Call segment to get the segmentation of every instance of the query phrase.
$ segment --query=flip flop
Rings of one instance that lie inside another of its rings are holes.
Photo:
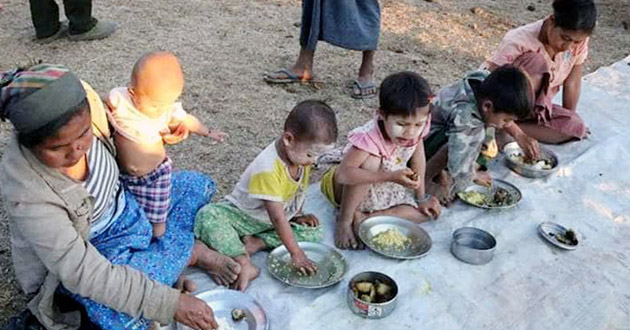
[[[377,96],[377,88],[373,82],[371,81],[364,85],[360,85],[362,84],[357,80],[353,80],[353,91],[351,95],[351,97],[352,97],[356,99],[368,99],[373,98]],[[355,93],[356,90],[359,90],[360,93],[358,94]]]
[[[263,78],[266,82],[270,83],[279,84],[286,84],[298,82],[311,82],[313,79],[303,79],[303,77],[293,74],[290,70],[286,69],[280,69],[269,74],[265,74]],[[281,78],[277,78],[278,75],[285,75],[286,77]]]

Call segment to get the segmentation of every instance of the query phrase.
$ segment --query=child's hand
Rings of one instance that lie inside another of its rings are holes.
[[[537,140],[528,136],[525,134],[521,134],[514,138],[517,143],[525,153],[528,158],[532,160],[538,160],[540,157],[540,148],[539,144]]]
[[[207,135],[207,137],[209,137],[214,140],[218,142],[223,142],[228,136],[228,134],[219,130],[211,129],[213,130],[209,130],[209,132]]]
[[[416,189],[418,188],[420,184],[418,180],[417,175],[414,171],[409,168],[405,168],[400,170],[389,173],[389,179],[388,181],[396,183],[401,185],[407,188]]]
[[[436,219],[440,216],[441,212],[441,207],[440,202],[436,197],[432,196],[429,196],[431,197],[427,200],[419,204],[418,207],[419,212],[423,214],[432,219]]]
[[[316,227],[319,225],[319,221],[317,217],[312,214],[309,214],[305,215],[301,215],[294,218],[293,221],[294,222],[298,224],[310,227]]]
[[[169,125],[170,133],[162,133],[163,142],[170,145],[176,144],[182,141],[188,137],[189,131],[187,127],[181,122],[174,125]]]
[[[483,171],[476,171],[474,177],[473,182],[479,185],[487,187],[490,187],[492,183],[492,180],[490,176],[487,172]]]
[[[306,257],[305,253],[300,249],[299,252],[291,255],[291,261],[293,266],[297,269],[299,274],[304,276],[309,275],[314,275],[317,271],[317,265]]]

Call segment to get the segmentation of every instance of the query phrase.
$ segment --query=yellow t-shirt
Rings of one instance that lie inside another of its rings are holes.
[[[298,180],[293,179],[286,164],[281,160],[276,149],[274,141],[259,154],[246,169],[231,194],[224,198],[240,209],[259,221],[270,223],[269,217],[264,205],[264,201],[283,202],[286,219],[289,220],[299,213],[304,203],[306,190],[309,182],[310,166],[300,167]]]

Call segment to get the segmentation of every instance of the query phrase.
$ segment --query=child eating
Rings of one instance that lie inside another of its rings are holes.
[[[474,182],[482,185],[491,186],[491,178],[487,173],[476,169],[476,163],[486,139],[486,128],[501,129],[519,119],[527,117],[533,108],[533,93],[528,78],[521,70],[511,65],[503,65],[492,72],[484,71],[473,71],[465,78],[440,90],[432,105],[433,113],[430,133],[425,142],[428,178],[437,180],[439,185],[434,194],[438,196],[442,204],[449,205],[455,197],[456,193],[462,191]]]
[[[360,223],[369,216],[384,215],[394,215],[417,223],[440,216],[440,205],[436,198],[425,194],[425,159],[422,139],[429,131],[431,117],[429,106],[430,89],[426,81],[416,73],[402,72],[387,77],[381,84],[379,97],[380,105],[374,119],[349,133],[348,138],[349,144],[344,148],[340,166],[329,169],[323,176],[321,186],[322,192],[333,205],[340,208],[335,240],[338,247],[356,249],[362,246],[355,236]]]
[[[317,270],[316,265],[306,256],[297,243],[301,241],[318,242],[322,237],[322,230],[316,217],[312,215],[303,215],[302,210],[308,185],[311,166],[317,159],[320,154],[332,149],[338,135],[336,118],[332,109],[322,101],[308,100],[296,105],[286,119],[282,136],[267,146],[250,164],[231,193],[221,202],[204,206],[197,214],[195,222],[195,236],[222,254],[232,257],[241,265],[241,271],[233,287],[242,291],[246,289],[249,283],[259,275],[259,269],[250,262],[250,256],[256,252],[284,244],[290,253],[293,266],[302,274],[314,274]],[[222,285],[228,285],[229,281],[223,281]]]
[[[114,139],[117,149],[117,158],[122,170],[121,178],[126,187],[133,193],[153,227],[153,237],[161,237],[167,228],[165,224],[170,202],[170,195],[172,163],[166,154],[164,143],[171,144],[177,143],[186,138],[190,132],[222,141],[227,135],[219,130],[210,130],[195,117],[185,112],[180,103],[176,102],[183,90],[183,73],[178,60],[171,52],[152,52],[141,57],[134,66],[129,86],[112,89],[107,98],[109,120],[115,130]]]

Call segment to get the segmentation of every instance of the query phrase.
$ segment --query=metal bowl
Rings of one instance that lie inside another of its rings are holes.
[[[213,310],[215,318],[222,318],[235,329],[260,330],[269,330],[269,322],[265,312],[261,304],[256,301],[253,297],[243,292],[232,290],[219,289],[207,291],[197,294],[196,297],[206,302]],[[238,321],[233,320],[231,314],[233,309],[241,309],[245,314],[245,319]],[[191,328],[178,323],[177,330],[190,330]]]
[[[428,233],[416,224],[401,218],[390,216],[376,216],[366,220],[359,226],[359,237],[369,248],[378,253],[387,257],[399,259],[410,259],[419,258],[427,254],[431,248],[432,244],[431,238]],[[406,248],[401,250],[391,249],[382,249],[374,244],[373,240],[376,235],[390,229],[395,229],[410,239],[410,244]]]
[[[538,227],[538,231],[541,237],[553,245],[562,249],[571,250],[575,250],[579,244],[579,237],[576,245],[572,245],[566,244],[560,241],[555,236],[559,234],[564,234],[568,229],[556,223],[550,222],[542,222]]]
[[[496,244],[495,238],[489,233],[483,230],[471,227],[463,227],[456,230],[453,234],[453,239],[451,247],[452,254],[458,259],[466,263],[478,265],[485,264],[491,261],[493,257]]]
[[[525,153],[516,142],[512,142],[505,145],[503,149],[507,166],[515,172],[525,177],[534,178],[538,178],[547,176],[556,172],[558,168],[559,162],[557,155],[551,150],[542,146],[540,147],[541,155],[541,159],[551,163],[552,167],[551,169],[543,169],[539,168],[534,165],[529,165],[518,161],[513,158],[516,155],[524,155]]]
[[[377,272],[363,272],[354,276],[350,281],[348,286],[347,297],[348,305],[352,312],[362,317],[370,319],[378,319],[383,318],[392,313],[396,306],[399,289],[395,281],[387,275]],[[393,293],[393,298],[386,302],[380,303],[367,303],[354,296],[353,288],[355,283],[363,281],[375,282],[377,280],[392,287]]]
[[[514,202],[513,204],[501,206],[490,206],[477,204],[469,202],[465,199],[459,198],[461,200],[465,203],[474,206],[486,209],[508,209],[518,205],[522,198],[522,194],[520,190],[514,185],[506,181],[492,178],[492,185],[490,188],[474,184],[468,187],[463,191],[467,192],[472,191],[476,191],[483,194],[494,194],[496,190],[500,188],[505,190],[511,195]]]
[[[291,257],[289,252],[284,245],[277,247],[271,252],[267,258],[267,268],[271,275],[282,282],[289,285],[304,288],[314,289],[327,287],[339,283],[347,271],[348,267],[344,258],[338,251],[324,244],[305,242],[299,242],[299,246],[310,260],[317,264],[318,270],[314,275],[306,276],[300,275],[291,263]]]

